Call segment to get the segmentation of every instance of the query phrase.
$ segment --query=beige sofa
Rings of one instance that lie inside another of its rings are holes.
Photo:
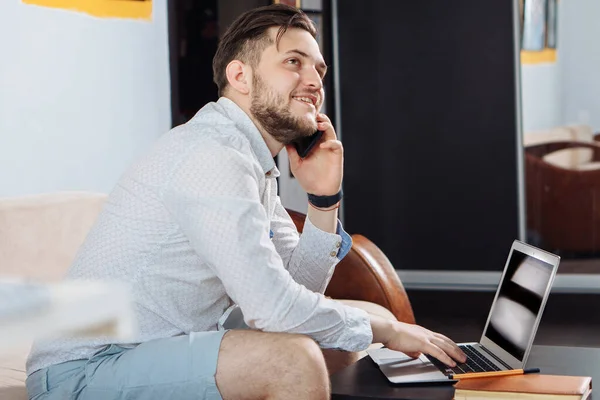
[[[0,199],[0,276],[22,277],[42,281],[58,281],[63,276],[106,200],[106,194],[79,192],[62,192],[25,197]],[[354,244],[348,256],[339,264],[326,294],[341,299],[351,299],[348,303],[360,306],[373,313],[414,324],[414,315],[403,287],[388,259],[371,241],[361,235],[354,235]],[[24,385],[25,377],[25,362],[28,351],[28,345],[23,350],[11,355],[0,355],[0,400],[21,400],[27,398]],[[300,231],[303,224],[303,214],[291,213]]]
[[[9,199],[0,199],[0,276],[27,278],[43,281],[56,281],[61,278],[96,218],[106,197],[104,194],[71,192],[39,195]],[[27,350],[22,350],[14,354],[0,356],[0,400],[19,400],[27,398],[24,386],[25,376],[25,360],[27,356]]]

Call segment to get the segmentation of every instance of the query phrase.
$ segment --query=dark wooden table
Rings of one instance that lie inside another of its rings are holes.
[[[423,399],[440,400],[453,400],[454,388],[448,385],[440,386],[425,385],[409,386],[392,385],[380,371],[377,365],[367,356],[356,363],[338,372],[331,377],[332,389],[332,399],[339,400],[356,399],[402,399],[419,400]],[[539,367],[543,374],[591,376],[593,381],[600,382],[600,348],[567,347],[559,346],[534,346],[531,354],[527,363],[527,367]]]

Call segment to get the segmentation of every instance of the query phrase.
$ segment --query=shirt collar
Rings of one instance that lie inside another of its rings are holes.
[[[268,148],[264,139],[256,126],[247,114],[233,101],[225,97],[221,97],[217,102],[227,117],[233,121],[238,129],[246,136],[265,174],[269,176],[275,177],[279,176],[279,172],[276,167],[274,160]]]

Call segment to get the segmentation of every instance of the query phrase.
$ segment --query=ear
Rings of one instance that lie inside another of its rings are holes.
[[[238,60],[233,60],[227,65],[226,70],[226,75],[229,85],[236,91],[242,94],[248,94],[250,91],[250,68],[242,62]]]

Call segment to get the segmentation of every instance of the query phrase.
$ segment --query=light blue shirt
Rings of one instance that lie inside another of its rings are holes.
[[[245,112],[229,99],[221,98],[218,102],[208,104],[190,121],[164,135],[147,155],[125,173],[116,186],[85,241],[68,273],[68,279],[88,279],[125,282],[131,289],[140,333],[131,344],[200,331],[216,330],[221,316],[233,303],[238,305],[248,326],[263,331],[308,334],[323,347],[355,351],[366,349],[372,340],[370,320],[366,312],[326,298],[323,294],[337,264],[349,251],[351,240],[338,221],[338,233],[320,231],[307,219],[301,236],[277,196],[277,168],[262,136]],[[101,347],[112,342],[109,337],[71,338],[36,343],[26,365],[28,374],[51,365],[71,360],[88,358]]]

